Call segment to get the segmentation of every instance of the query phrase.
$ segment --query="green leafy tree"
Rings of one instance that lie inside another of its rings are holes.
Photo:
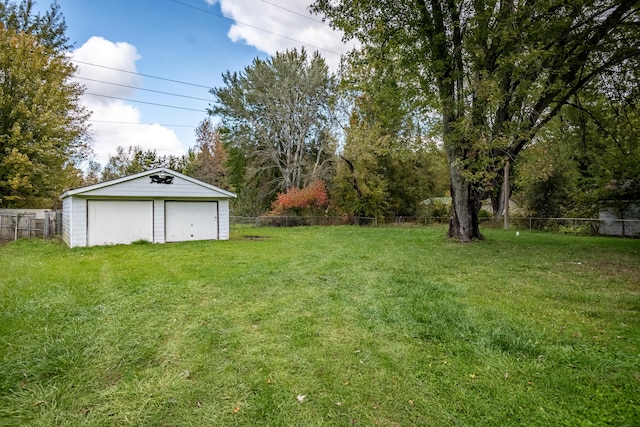
[[[513,198],[517,200],[526,215],[539,218],[550,218],[569,217],[576,214],[581,210],[575,196],[579,194],[577,183],[579,175],[578,166],[573,153],[574,146],[568,143],[558,144],[557,139],[563,132],[555,126],[558,122],[554,119],[539,136],[534,144],[524,150],[514,166],[515,173]],[[588,216],[585,212],[579,215],[579,217]]]
[[[548,0],[534,2],[504,1],[411,0],[402,2],[391,0],[317,0],[312,7],[313,11],[325,14],[333,26],[344,31],[347,38],[357,38],[362,44],[361,52],[352,54],[352,61],[375,56],[385,58],[379,63],[382,67],[385,62],[403,70],[401,77],[408,96],[413,96],[417,87],[421,101],[437,109],[442,119],[442,138],[449,166],[452,215],[448,234],[463,242],[482,237],[479,228],[479,212],[482,200],[501,184],[502,168],[517,156],[576,93],[596,77],[639,54],[638,2],[601,0],[569,2]]]
[[[165,155],[159,155],[156,150],[145,150],[138,146],[129,146],[126,150],[124,147],[118,146],[115,154],[110,155],[108,160],[102,170],[101,177],[101,181],[109,180],[161,167],[166,167],[181,173],[187,171],[187,159],[185,156]]]
[[[567,107],[540,132],[533,145],[524,150],[516,168],[518,177],[516,190],[532,215],[544,217],[565,216],[596,217],[602,207],[614,208],[622,218],[629,205],[640,201],[640,166],[637,160],[640,156],[640,110],[636,102],[638,87],[638,68],[633,66],[631,74],[620,68],[616,72],[624,72],[625,79],[615,79],[609,75],[595,81],[569,101]]]
[[[33,2],[25,0],[18,4],[7,2],[0,3],[0,198],[4,207],[53,207],[64,188],[74,185],[81,173],[75,165],[88,156],[90,152],[86,123],[87,113],[80,105],[79,98],[83,91],[82,87],[70,79],[76,71],[64,50],[67,46],[64,21],[55,2],[46,14],[38,15],[33,13]]]
[[[57,52],[62,52],[71,48],[68,37],[66,35],[66,23],[59,6],[56,1],[52,2],[48,10],[41,14],[36,12],[36,1],[32,0],[23,0],[18,3],[8,0],[0,0],[0,26],[7,30],[17,33],[29,34],[35,37],[41,46]]]
[[[310,58],[304,49],[279,53],[266,60],[257,59],[241,73],[229,72],[223,75],[224,87],[211,89],[211,93],[216,97],[216,102],[210,110],[210,114],[219,116],[222,120],[222,126],[229,131],[225,136],[225,144],[230,156],[230,162],[239,167],[241,163],[235,156],[244,156],[245,164],[240,173],[243,177],[242,187],[247,189],[242,198],[253,197],[257,206],[267,209],[277,191],[284,192],[291,188],[301,188],[317,178],[323,178],[333,154],[333,140],[330,134],[330,101],[334,91],[335,83],[323,59],[315,52]],[[231,173],[236,173],[234,166]]]
[[[375,57],[370,61],[358,62],[343,72],[342,97],[353,98],[349,121],[345,127],[345,143],[340,151],[332,193],[337,205],[346,213],[364,216],[412,216],[418,214],[421,201],[446,191],[437,182],[443,175],[434,172],[444,166],[436,148],[429,140],[423,129],[426,119],[421,116],[419,106],[399,88],[397,75],[392,67],[377,67]],[[444,186],[449,185],[445,173]]]

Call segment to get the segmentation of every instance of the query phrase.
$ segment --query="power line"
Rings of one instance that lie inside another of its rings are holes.
[[[164,127],[176,127],[193,128],[197,126],[191,125],[168,124],[156,123],[150,123],[128,122],[117,121],[101,120],[96,120],[90,119],[89,122],[96,123],[116,124],[131,125],[156,125]]]
[[[171,0],[172,2],[215,16],[232,22],[238,24],[246,26],[275,36],[306,45],[315,49],[321,50],[327,52],[340,56],[341,54],[332,50],[321,47],[296,39],[261,28],[257,26],[236,20],[214,12],[191,5],[178,0]]]
[[[201,112],[207,112],[203,109],[196,109],[184,107],[170,105],[150,102],[136,100],[106,95],[98,94],[87,92],[83,94],[89,95],[107,98],[114,99],[122,100],[124,101],[138,103],[151,105],[169,108]]]
[[[71,60],[74,62],[98,67],[117,71],[151,78],[167,81],[180,84],[209,89],[212,87],[203,85],[187,82],[180,81],[172,79],[156,76],[130,71],[112,67],[82,61],[72,58]]]
[[[327,25],[326,23],[320,20],[315,19],[312,17],[292,10],[284,7],[280,5],[270,2],[266,0],[260,0],[264,3],[268,4],[272,6],[286,11],[301,17],[312,21],[323,25]]]
[[[100,80],[76,76],[75,78],[89,81],[107,84],[117,86],[139,90],[144,91],[173,96],[211,102],[215,102],[215,101],[208,99],[178,94],[167,92],[149,89],[141,88],[133,86],[116,83]]]

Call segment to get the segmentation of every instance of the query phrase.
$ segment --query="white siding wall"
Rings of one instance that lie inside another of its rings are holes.
[[[165,230],[165,200],[154,200],[154,212],[153,216],[154,218],[153,243],[166,243]]]
[[[63,240],[71,247],[85,247],[87,244],[87,203],[85,199],[75,197],[71,196],[64,199],[63,202]]]
[[[71,204],[73,199],[72,197],[68,197],[63,200],[62,225],[62,234],[63,240],[67,245],[71,246],[71,229],[72,221],[71,208]]]
[[[109,186],[89,191],[82,193],[86,197],[99,196],[137,197],[171,198],[208,197],[226,197],[226,195],[214,191],[181,178],[175,177],[172,184],[165,184],[151,183],[149,176],[146,176]]]
[[[219,231],[218,240],[229,240],[230,230],[229,201],[228,199],[222,199],[218,201],[218,206],[219,212],[218,221]]]
[[[87,246],[87,201],[84,199],[74,198],[73,208],[72,212],[73,218],[73,224],[72,229],[73,237],[72,242],[73,246],[78,246],[83,247]]]

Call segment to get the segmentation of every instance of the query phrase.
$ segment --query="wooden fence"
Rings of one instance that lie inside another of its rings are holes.
[[[45,211],[43,217],[39,217],[34,213],[0,213],[0,240],[15,240],[23,238],[31,239],[36,238],[50,239],[56,235],[61,234],[61,212],[57,211]]]

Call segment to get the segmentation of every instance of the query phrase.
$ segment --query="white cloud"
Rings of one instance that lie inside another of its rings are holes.
[[[273,0],[268,2],[259,0],[246,1],[228,0],[206,0],[208,4],[219,3],[224,15],[236,21],[232,26],[228,34],[229,38],[235,42],[242,41],[270,55],[304,45],[306,50],[310,52],[318,50],[325,59],[331,69],[337,69],[340,59],[340,55],[353,48],[353,43],[346,44],[342,42],[342,33],[334,30],[327,24],[321,22],[322,17],[317,15],[311,15],[307,8],[309,2],[302,3],[298,0]]]
[[[140,124],[141,110],[119,98],[130,98],[134,96],[137,88],[142,86],[142,77],[136,74],[135,62],[141,59],[135,46],[124,42],[114,43],[101,37],[94,36],[71,54],[79,69],[77,75],[78,81],[86,87],[86,92],[81,101],[86,108],[92,112],[91,123],[94,136],[94,150],[100,163],[106,163],[110,154],[114,154],[118,146],[128,147],[137,145],[145,149],[154,149],[160,154],[184,154],[183,145],[174,131],[156,124]]]

